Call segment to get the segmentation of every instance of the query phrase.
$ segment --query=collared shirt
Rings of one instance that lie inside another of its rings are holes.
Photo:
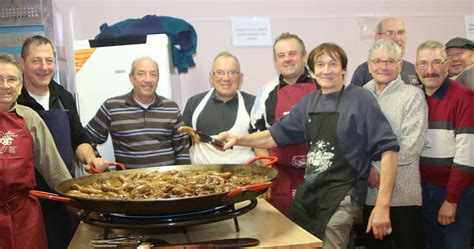
[[[467,67],[465,69],[452,80],[454,80],[459,83],[465,86],[471,90],[474,91],[474,64],[471,65]]]
[[[107,99],[102,105],[94,117],[88,124],[86,128],[91,138],[92,142],[99,144],[105,143],[110,132],[113,142],[115,158],[117,162],[124,163],[127,168],[138,168],[169,165],[184,164],[190,164],[188,148],[188,135],[185,133],[178,133],[176,129],[185,124],[184,123],[178,106],[175,102],[158,95],[156,95],[154,102],[148,108],[144,108],[133,99],[133,91],[127,94]]]
[[[218,98],[215,91],[214,91],[197,120],[197,124],[195,129],[206,134],[218,134],[223,131],[227,131],[233,127],[236,121],[238,110],[238,97],[236,93],[228,102],[224,102]],[[192,126],[192,118],[196,109],[207,93],[207,91],[191,97],[187,102],[183,114],[184,123],[188,126]],[[245,107],[248,113],[250,112],[256,96],[240,91],[245,103]]]
[[[87,143],[91,143],[87,136],[87,133],[82,124],[80,120],[75,101],[73,95],[53,80],[49,83],[50,99],[50,110],[55,109],[64,109],[68,116],[71,133],[71,141],[72,149],[75,151],[80,144]],[[37,112],[44,109],[28,92],[24,86],[17,101],[19,104],[24,105],[29,107]]]

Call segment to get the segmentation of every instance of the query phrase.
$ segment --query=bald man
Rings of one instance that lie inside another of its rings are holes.
[[[402,53],[403,58],[407,41],[407,30],[406,25],[404,21],[398,18],[392,17],[388,17],[378,23],[375,32],[375,40],[391,40],[400,46]],[[400,76],[404,83],[413,85],[418,86],[420,85],[416,72],[414,64],[409,62],[405,60],[402,60]],[[362,86],[374,78],[370,75],[367,60],[365,62],[359,65],[354,72],[352,77],[351,84]]]

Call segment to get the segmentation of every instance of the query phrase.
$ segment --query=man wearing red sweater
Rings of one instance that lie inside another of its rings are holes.
[[[436,41],[428,41],[421,44],[417,50],[416,71],[424,86],[429,110],[429,125],[424,148],[421,154],[420,165],[423,197],[422,212],[425,234],[425,244],[427,249],[469,249],[470,245],[474,207],[474,93],[462,85],[448,78],[448,64],[444,45]]]

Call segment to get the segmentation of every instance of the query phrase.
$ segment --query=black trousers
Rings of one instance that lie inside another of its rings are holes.
[[[74,215],[66,206],[66,204],[61,203],[53,201],[45,200],[40,200],[46,232],[48,243],[48,249],[67,249],[68,246],[73,237],[76,230],[80,222],[79,218]]]
[[[399,207],[390,207],[390,216],[392,228],[392,233],[381,240],[375,239],[372,232],[366,235],[367,249],[420,249],[424,248],[423,229],[421,215],[421,206],[401,206]],[[365,206],[363,212],[364,227],[367,227],[369,217],[371,212],[374,207],[372,206]]]
[[[80,222],[80,220],[66,204],[54,201],[39,199],[41,206],[43,217],[48,243],[48,249],[66,249],[71,241]],[[35,189],[53,193],[55,192],[49,187],[44,179],[38,171],[35,171],[36,175],[36,181],[37,185]]]

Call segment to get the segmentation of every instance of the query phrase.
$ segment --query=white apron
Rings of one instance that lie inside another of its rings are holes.
[[[252,148],[239,146],[234,146],[232,150],[222,151],[217,150],[210,144],[201,142],[193,145],[189,150],[192,164],[244,164],[249,160],[255,156]],[[228,132],[235,134],[248,134],[248,130],[250,122],[250,117],[245,108],[245,103],[240,91],[237,91],[238,99],[238,111],[235,124]],[[212,95],[214,88],[212,88],[201,101],[193,113],[192,124],[193,129],[196,129],[197,123],[197,119]],[[207,134],[215,138],[218,134]]]

